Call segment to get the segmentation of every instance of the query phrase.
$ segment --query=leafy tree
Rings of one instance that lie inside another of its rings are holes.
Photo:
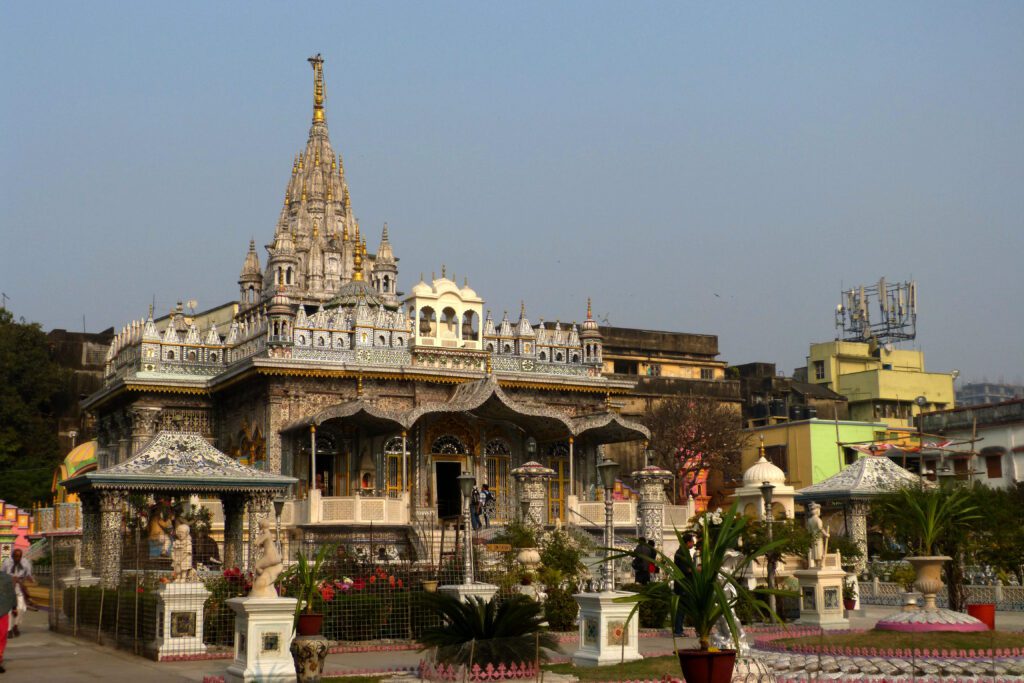
[[[15,319],[7,309],[0,309],[0,498],[27,508],[33,501],[49,499],[53,471],[62,459],[58,440],[57,415],[73,403],[69,372],[61,368],[51,357],[47,338],[38,324]]]
[[[695,481],[701,472],[713,471],[720,472],[727,480],[739,477],[741,451],[750,437],[742,429],[741,414],[729,406],[713,399],[689,396],[678,396],[656,403],[643,418],[651,433],[649,448],[655,452],[654,464],[675,473],[682,487]]]
[[[994,489],[977,482],[972,491],[977,507],[985,513],[971,537],[975,540],[974,558],[977,562],[990,565],[1004,573],[1016,575],[1019,583],[1024,584],[1024,525],[1020,524],[1024,517],[1024,483],[1018,483],[1007,489]]]
[[[466,601],[443,593],[429,593],[424,596],[427,607],[442,618],[442,626],[425,629],[418,640],[423,649],[436,648],[436,661],[447,664],[468,665],[507,664],[536,661],[538,647],[541,661],[549,660],[548,651],[558,651],[557,639],[543,627],[544,617],[540,603],[523,596],[516,596],[499,602],[497,596],[486,602],[481,598],[473,597]]]

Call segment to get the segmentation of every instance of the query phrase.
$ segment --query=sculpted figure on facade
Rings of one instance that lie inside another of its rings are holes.
[[[822,522],[820,514],[821,510],[820,505],[811,502],[808,507],[809,516],[806,523],[807,528],[812,537],[813,541],[808,556],[808,568],[818,568],[822,567],[827,547],[827,543],[830,533]]]

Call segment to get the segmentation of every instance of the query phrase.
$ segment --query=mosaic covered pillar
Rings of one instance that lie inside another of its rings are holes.
[[[99,532],[100,526],[100,505],[98,497],[94,494],[88,493],[82,493],[80,497],[82,513],[82,533],[78,551],[76,555],[76,566],[92,570],[97,568],[98,550],[100,546]]]
[[[546,507],[545,503],[550,480],[554,477],[555,471],[542,465],[535,461],[529,461],[511,472],[517,483],[519,494],[519,501],[529,501],[527,517],[524,523],[537,527],[543,526],[547,520]]]
[[[123,524],[123,507],[127,499],[127,493],[119,491],[103,491],[99,496],[100,519],[99,530],[99,546],[97,550],[96,560],[99,565],[100,578],[103,586],[107,588],[116,588],[119,583],[123,542],[122,528]]]
[[[253,543],[259,534],[259,521],[272,517],[272,495],[265,492],[247,494],[248,518],[248,548],[247,569],[252,570],[256,562],[262,555],[262,550]]]
[[[856,572],[860,574],[866,571],[868,558],[867,543],[867,521],[869,506],[868,501],[856,500],[849,503],[848,524],[847,534],[857,545],[861,552],[861,556],[856,563]]]
[[[637,515],[637,530],[638,536],[648,539],[654,539],[657,550],[662,550],[664,518],[664,510],[665,498],[664,491],[666,483],[673,479],[672,473],[656,466],[651,465],[632,473],[633,480],[638,490],[639,497]]]
[[[228,494],[221,497],[224,516],[224,541],[223,564],[225,568],[241,568],[244,559],[243,550],[243,533],[245,500],[241,494]]]

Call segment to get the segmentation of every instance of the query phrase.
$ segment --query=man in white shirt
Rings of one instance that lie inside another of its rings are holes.
[[[16,596],[16,609],[12,611],[12,618],[9,625],[11,635],[15,637],[20,636],[20,626],[25,610],[29,608],[36,610],[35,606],[30,603],[27,592],[27,584],[34,582],[31,561],[23,557],[22,549],[18,548],[13,551],[11,556],[5,559],[0,565],[0,572],[10,575],[14,584]]]

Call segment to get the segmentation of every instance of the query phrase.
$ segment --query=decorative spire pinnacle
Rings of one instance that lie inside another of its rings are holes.
[[[764,442],[764,438],[763,434],[759,436],[760,441],[759,450],[759,454],[761,459],[766,459],[766,455]]]
[[[299,160],[298,155],[296,155],[293,160],[293,164],[292,173],[293,176],[297,174],[298,170]]]
[[[327,189],[326,198],[328,202],[333,201],[332,183],[328,183],[327,185]]]
[[[325,91],[323,77],[323,59],[319,53],[308,59],[314,71],[314,106],[313,123],[325,121],[323,105],[324,101]]]
[[[319,230],[318,221],[314,219],[313,225],[313,229],[312,236],[314,240],[319,239]]]
[[[363,281],[363,274],[362,270],[363,266],[362,251],[361,246],[357,243],[354,255],[354,266],[353,281]]]
[[[521,300],[521,302],[520,319],[521,319],[525,317],[525,304],[524,300]]]
[[[446,278],[446,265],[442,263],[441,277],[442,279]]]
[[[382,242],[389,242],[388,231],[388,223],[384,222],[383,226],[382,235]]]
[[[339,175],[344,175],[344,171],[343,160],[342,156],[339,152],[337,160]]]
[[[301,188],[301,201],[303,202],[307,201],[307,194],[306,183],[304,179]]]
[[[343,224],[343,233],[342,237],[343,241],[347,242],[349,239],[348,225],[347,222]]]
[[[591,298],[589,297],[588,296],[587,303],[587,320],[591,320],[592,318]]]

